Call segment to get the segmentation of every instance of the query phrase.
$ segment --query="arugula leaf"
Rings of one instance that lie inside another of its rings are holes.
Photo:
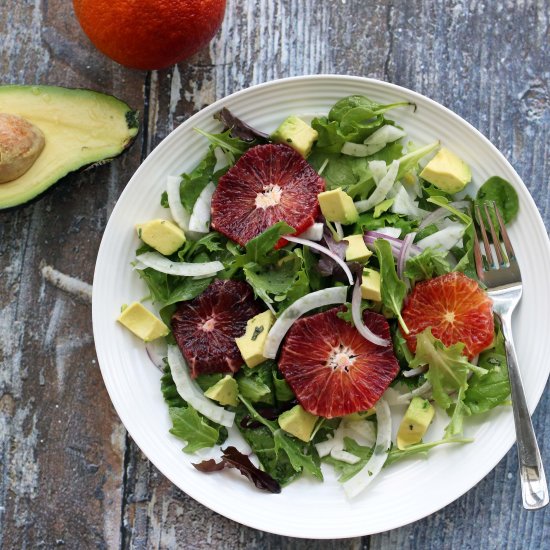
[[[249,368],[242,368],[235,377],[237,381],[239,389],[239,393],[244,397],[252,402],[261,402],[270,404],[274,404],[274,393],[272,371],[272,366],[273,362],[267,361],[251,369]]]
[[[173,425],[169,432],[188,443],[182,450],[187,453],[193,453],[202,448],[214,446],[218,441],[220,434],[219,428],[213,427],[211,423],[207,423],[194,408],[188,405],[186,408],[178,407],[170,407],[169,412]]]
[[[484,203],[495,201],[498,208],[502,215],[504,222],[507,224],[513,220],[517,215],[519,208],[519,201],[517,193],[513,186],[506,180],[498,176],[493,176],[486,181],[480,188],[477,193],[475,202],[479,205],[482,212]],[[495,215],[494,221],[496,224],[497,220]]]
[[[210,148],[206,155],[190,174],[185,173],[181,175],[182,180],[180,184],[180,195],[181,201],[184,207],[188,212],[192,212],[196,201],[203,190],[212,180],[213,176],[213,171],[216,164],[217,160],[212,148]]]
[[[427,452],[431,449],[440,445],[456,443],[469,443],[475,441],[470,438],[454,438],[452,439],[444,439],[432,442],[415,444],[410,446],[403,450],[399,450],[398,448],[392,448],[389,452],[384,467],[386,467],[402,459],[412,457],[410,456],[423,457],[427,456]]]
[[[272,375],[274,391],[277,402],[287,402],[296,398],[290,387],[284,378],[275,367],[272,372]]]
[[[285,452],[276,452],[274,439],[271,430],[265,426],[253,428],[248,428],[243,425],[243,419],[248,415],[248,411],[244,405],[240,405],[236,412],[236,425],[241,434],[258,458],[265,471],[282,485],[286,485],[299,476],[301,472],[296,472]]]
[[[422,365],[429,365],[425,376],[432,386],[432,397],[442,409],[448,409],[452,403],[451,395],[461,389],[465,391],[468,386],[467,377],[470,371],[476,372],[480,375],[487,373],[486,369],[472,365],[462,353],[464,343],[457,343],[451,346],[447,347],[438,339],[432,335],[431,328],[427,328],[423,332],[418,334],[416,338],[417,345],[415,357],[410,363],[410,367],[415,368]]]
[[[138,275],[147,284],[152,301],[158,304],[160,308],[182,301],[191,300],[203,292],[212,280],[212,278],[196,279],[188,277],[178,277],[161,273],[151,268],[147,268],[143,270],[138,270]]]
[[[221,147],[226,152],[233,154],[236,158],[240,156],[255,144],[254,142],[245,141],[241,139],[231,136],[231,132],[230,130],[217,134],[212,134],[198,128],[194,128],[195,131],[207,138],[214,147]],[[209,152],[209,153],[213,154],[213,146]]]
[[[449,199],[445,197],[441,196],[433,196],[429,198],[428,197],[427,202],[446,209],[458,218],[463,223],[466,225],[472,223],[472,219],[469,215],[465,214],[456,208],[451,205]]]
[[[431,248],[427,248],[418,255],[411,257],[407,260],[404,275],[411,280],[413,284],[417,282],[435,277],[447,273],[451,271],[451,267],[448,261],[446,260],[447,252]]]
[[[243,267],[243,271],[248,282],[253,288],[257,296],[269,304],[273,303],[274,301],[281,302],[287,298],[287,294],[292,288],[297,281],[303,271],[303,261],[297,254],[289,253],[284,256],[276,263],[269,265],[261,265],[254,262],[250,262]],[[306,294],[308,290],[307,277],[306,276]]]
[[[277,456],[282,449],[288,458],[292,466],[297,472],[306,471],[322,481],[323,477],[319,464],[316,463],[312,455],[314,448],[308,444],[304,444],[293,438],[287,435],[281,430],[276,422],[270,421],[259,415],[250,403],[243,396],[239,395],[239,398],[248,410],[251,416],[270,430],[275,444],[275,449]]]
[[[401,311],[405,297],[407,292],[407,288],[404,282],[398,278],[390,243],[384,239],[377,239],[374,244],[378,260],[380,265],[381,291],[381,296],[383,304],[396,315],[403,330],[408,335],[409,331],[401,315]]]
[[[279,255],[273,254],[274,247],[282,236],[294,233],[295,229],[291,227],[284,221],[280,221],[271,226],[259,235],[249,241],[246,245],[244,254],[236,257],[235,264],[237,267],[241,267],[248,263],[253,262],[262,265],[274,262],[279,259]]]
[[[382,227],[395,227],[401,229],[404,234],[411,233],[418,225],[418,220],[411,220],[398,214],[389,212],[382,213],[378,218],[374,218],[374,211],[368,211],[360,215],[354,227],[354,233],[360,233],[373,230],[376,230]]]
[[[167,365],[163,375],[161,378],[161,391],[163,395],[164,400],[170,408],[175,407],[186,407],[187,403],[181,397],[178,392],[175,384],[172,377],[170,369]]]

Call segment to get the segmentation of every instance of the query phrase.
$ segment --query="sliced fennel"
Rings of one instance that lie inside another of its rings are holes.
[[[270,330],[266,340],[263,352],[263,356],[267,358],[275,359],[280,345],[284,337],[294,322],[310,310],[325,306],[336,304],[342,304],[346,302],[348,287],[343,286],[324,289],[311,293],[297,300],[282,313]]]
[[[189,230],[190,215],[184,207],[181,201],[180,194],[180,189],[181,177],[177,176],[168,176],[167,181],[167,192],[168,202],[171,214],[175,222],[185,231]]]
[[[368,199],[360,201],[354,203],[359,213],[361,213],[369,210],[384,200],[395,183],[399,168],[399,161],[395,160],[390,165],[384,177],[378,182],[376,187]],[[373,163],[369,163],[369,167]]]
[[[167,354],[170,370],[179,395],[191,406],[207,418],[226,427],[230,427],[234,424],[235,413],[228,411],[209,400],[191,377],[184,359],[178,347],[173,345],[169,345]]]
[[[211,206],[212,197],[216,189],[216,187],[211,181],[202,191],[196,201],[189,222],[189,230],[198,233],[208,233],[210,230]]]
[[[465,225],[458,223],[453,223],[431,235],[417,242],[416,245],[423,249],[430,247],[437,249],[450,250],[462,237],[465,230]]]
[[[223,263],[216,261],[200,263],[173,262],[157,252],[147,252],[136,256],[138,263],[135,269],[144,269],[143,266],[152,268],[162,273],[181,276],[191,276],[195,277],[212,275],[224,269]]]
[[[376,404],[377,430],[376,446],[371,457],[367,462],[364,468],[358,472],[355,476],[343,484],[344,490],[348,498],[354,498],[364,490],[380,472],[387,458],[391,445],[391,417],[390,408],[382,396]]]

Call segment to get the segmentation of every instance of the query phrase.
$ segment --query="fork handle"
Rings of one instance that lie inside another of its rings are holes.
[[[523,505],[526,510],[535,510],[545,507],[549,502],[549,495],[542,461],[526,401],[511,329],[511,314],[504,315],[496,313],[500,320],[505,341],[505,346],[511,389],[512,404],[517,442],[518,456]]]

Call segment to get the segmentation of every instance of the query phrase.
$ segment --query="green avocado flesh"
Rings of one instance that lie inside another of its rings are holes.
[[[41,129],[45,137],[45,148],[28,171],[15,180],[0,184],[0,209],[16,206],[29,201],[47,189],[68,173],[88,165],[117,156],[129,146],[137,134],[139,126],[137,115],[128,105],[112,96],[88,90],[46,86],[0,86],[0,112],[18,115]]]

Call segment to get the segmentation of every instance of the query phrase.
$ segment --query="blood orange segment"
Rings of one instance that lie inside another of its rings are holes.
[[[416,349],[416,335],[431,327],[432,334],[447,346],[461,342],[465,344],[463,354],[471,359],[492,344],[494,336],[494,323],[492,309],[492,302],[485,292],[479,288],[477,282],[458,272],[453,272],[417,284],[402,311],[402,316],[411,333],[405,336],[409,349],[414,353]]]
[[[355,327],[338,317],[338,312],[344,307],[337,307],[324,312],[300,319],[291,327],[283,346],[279,363],[279,369],[295,394],[302,407],[310,413],[328,418],[338,417],[371,408],[379,399],[400,370],[391,345],[383,346],[376,346],[361,336]],[[363,316],[365,324],[378,336],[391,341],[388,323],[382,315],[369,311],[364,311]]]
[[[216,280],[202,294],[190,301],[181,302],[173,316],[171,322],[174,336],[180,349],[188,364],[193,379],[202,374],[237,372],[244,362],[234,339],[241,336],[245,333],[247,321],[265,309],[254,298],[252,288],[246,282],[229,280]]]
[[[213,228],[242,246],[276,222],[284,221],[296,230],[297,235],[313,224],[320,211],[317,195],[325,189],[325,182],[305,160],[302,156],[289,146],[282,144],[268,144],[254,147],[248,150],[238,161],[220,180],[212,199],[211,223]]]

